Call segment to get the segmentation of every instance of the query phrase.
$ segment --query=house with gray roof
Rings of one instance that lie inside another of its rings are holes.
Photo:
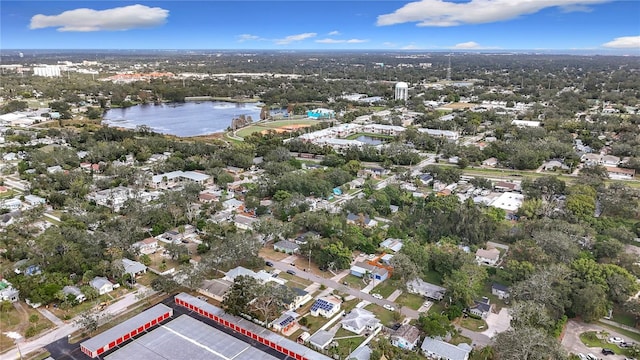
[[[324,330],[319,330],[311,336],[308,340],[309,344],[318,349],[326,349],[334,338],[334,334],[328,331]]]
[[[107,278],[103,277],[96,277],[90,281],[89,285],[98,290],[99,294],[99,295],[103,295],[112,291],[113,291],[113,283],[110,282]]]
[[[429,359],[448,360],[468,360],[471,349],[469,345],[464,343],[457,346],[447,343],[446,342],[428,337],[426,337],[421,346],[422,353]]]
[[[407,282],[407,289],[409,293],[417,294],[430,299],[438,301],[442,300],[447,290],[445,288],[426,282],[419,278],[417,278]]]
[[[402,349],[409,350],[413,350],[417,346],[420,335],[420,330],[414,326],[407,324],[403,324],[390,336],[391,344]]]
[[[354,308],[342,319],[341,324],[343,328],[354,333],[359,335],[365,332],[370,332],[376,329],[381,326],[380,320],[375,317],[375,314],[367,310],[359,308]]]
[[[300,248],[301,247],[297,244],[288,240],[281,240],[274,244],[274,250],[290,254],[298,253]]]
[[[86,300],[86,297],[77,286],[64,286],[62,290],[62,291],[65,296],[69,296],[70,295],[74,297],[76,302],[80,303]]]
[[[124,270],[123,274],[129,274],[134,278],[139,275],[146,273],[147,268],[148,267],[143,264],[139,262],[124,258],[121,260]]]

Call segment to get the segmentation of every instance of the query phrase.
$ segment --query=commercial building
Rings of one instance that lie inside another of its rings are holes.
[[[80,347],[82,352],[92,358],[95,358],[107,351],[127,341],[137,335],[160,323],[173,315],[173,309],[163,304],[159,304],[94,337],[81,343]]]
[[[212,320],[219,325],[243,335],[260,344],[296,360],[329,360],[330,358],[314,351],[302,345],[281,336],[273,332],[244,319],[227,314],[221,309],[195,297],[186,293],[179,293],[174,299],[176,304],[184,307],[195,312],[204,317]],[[176,358],[167,357],[167,359],[200,359],[205,357],[194,355],[194,357],[188,357],[180,356]],[[258,356],[252,357],[242,357],[241,359],[268,359],[272,357]],[[216,342],[218,347],[222,344],[220,339],[210,338],[207,343]],[[223,359],[240,358],[228,356],[222,356]],[[208,346],[207,349],[215,349],[215,347]],[[150,358],[161,360],[161,357]],[[123,357],[117,359],[131,359]],[[135,358],[141,359],[137,355]]]
[[[395,85],[394,98],[396,100],[407,101],[408,99],[408,84],[405,82],[399,82]]]

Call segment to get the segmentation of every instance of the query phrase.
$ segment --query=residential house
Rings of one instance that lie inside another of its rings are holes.
[[[46,199],[43,198],[35,195],[26,195],[25,197],[24,195],[24,200],[31,206],[36,206],[47,203],[46,202]]]
[[[503,192],[508,191],[514,191],[519,190],[519,186],[515,183],[503,181],[499,181],[495,183],[494,187],[495,191]]]
[[[217,301],[222,302],[226,293],[233,284],[233,283],[223,279],[214,279],[210,280],[205,280],[198,289],[197,291],[202,294],[211,298]]]
[[[47,167],[47,169],[46,169],[49,174],[53,174],[55,173],[62,172],[63,170],[63,169],[60,165],[56,165],[56,166]]]
[[[408,292],[419,295],[432,300],[439,301],[443,299],[447,291],[445,288],[426,282],[419,278],[417,278],[407,282],[406,286]]]
[[[492,292],[493,295],[498,296],[498,298],[502,300],[508,298],[510,295],[509,287],[501,284],[495,283],[493,283],[491,288]]]
[[[290,254],[298,253],[300,248],[300,246],[296,243],[286,240],[281,240],[274,244],[274,250]]]
[[[382,267],[378,267],[371,264],[366,263],[362,262],[358,262],[351,266],[350,273],[355,276],[360,278],[369,277],[374,280],[378,281],[382,281],[386,280],[389,276],[389,271]]]
[[[489,265],[494,266],[498,263],[500,257],[500,253],[498,249],[492,248],[487,250],[483,249],[478,249],[475,254],[476,260],[479,264]]]
[[[245,268],[241,266],[235,268],[228,271],[223,279],[234,283],[234,279],[238,276],[247,276],[252,277],[262,283],[270,281],[275,282],[281,285],[284,285],[285,281],[281,279],[274,277],[266,271],[262,270],[258,271],[257,273],[251,270]]]
[[[287,311],[281,315],[278,319],[272,321],[270,325],[274,331],[283,333],[284,334],[293,330],[298,327],[297,318],[300,316],[296,313],[291,311]]]
[[[361,347],[357,347],[347,358],[347,359],[352,360],[370,360],[371,358],[372,353],[372,349],[367,345]]]
[[[352,332],[359,335],[365,332],[371,332],[381,326],[380,320],[375,317],[375,314],[367,310],[359,308],[354,308],[342,319],[341,324],[344,329]]]
[[[621,160],[619,157],[611,155],[603,155],[601,158],[601,164],[605,166],[614,166],[612,167],[618,166]]]
[[[358,215],[351,213],[350,212],[347,216],[346,220],[347,224],[352,224],[367,227],[374,227],[379,223],[375,220],[371,219],[368,215],[358,214]]]
[[[214,194],[206,191],[204,192],[199,193],[199,201],[202,203],[212,203],[218,200],[218,196],[217,196]]]
[[[317,349],[321,350],[326,349],[334,338],[334,334],[328,331],[324,330],[319,330],[308,338],[308,343]]]
[[[156,252],[158,248],[158,241],[157,239],[153,237],[149,237],[137,242],[133,244],[132,245],[133,248],[138,250],[140,254],[145,254],[147,255],[152,254]]]
[[[559,160],[550,160],[542,165],[543,169],[546,171],[552,171],[556,169],[567,170],[571,169],[570,168]]]
[[[211,180],[211,176],[197,171],[173,171],[168,173],[153,175],[150,181],[149,185],[154,188],[170,188],[180,184],[187,183],[194,183],[202,185],[207,185]]]
[[[62,291],[65,296],[69,296],[69,295],[73,296],[76,302],[80,303],[86,300],[86,297],[77,286],[64,286],[62,290]]]
[[[238,209],[239,207],[243,205],[243,202],[238,200],[234,198],[230,198],[232,199],[225,200],[222,204],[224,209],[231,210],[229,211],[234,211]]]
[[[630,180],[634,178],[635,174],[635,169],[626,168],[610,167],[606,167],[607,172],[609,176],[609,178],[616,180]]]
[[[139,275],[146,273],[147,268],[148,267],[143,264],[139,262],[124,258],[121,261],[124,270],[123,274],[127,274],[131,275],[132,279]]]
[[[602,155],[593,153],[586,153],[581,156],[581,162],[585,164],[590,166],[597,165],[601,164],[601,161]]]
[[[333,316],[339,312],[341,308],[341,300],[333,296],[328,296],[326,297],[320,298],[315,301],[310,310],[311,315],[316,317],[321,316],[328,318]]]
[[[388,238],[381,242],[379,246],[382,248],[389,249],[395,252],[399,252],[403,245],[403,241],[400,239]]]
[[[98,291],[99,295],[103,295],[110,292],[114,290],[114,284],[110,282],[107,278],[103,277],[96,277],[90,281],[89,285]]]
[[[0,282],[0,300],[2,301],[6,301],[15,302],[19,301],[19,290],[15,289],[6,279],[1,279]]]
[[[20,209],[22,205],[22,202],[17,198],[12,198],[10,199],[6,199],[1,201],[0,203],[0,207],[5,209],[9,209],[11,211],[15,211]]]
[[[294,241],[297,244],[302,245],[307,244],[308,241],[318,239],[320,238],[320,236],[317,232],[313,231],[308,231],[297,237]]]
[[[423,185],[425,186],[430,184],[434,179],[432,175],[430,174],[420,174],[418,178],[422,184]]]
[[[474,304],[469,308],[469,312],[474,315],[475,315],[484,319],[488,316],[491,310],[490,298],[484,297],[482,299],[478,300],[474,300]]]
[[[462,343],[457,346],[447,343],[446,342],[428,337],[426,337],[422,343],[421,348],[422,353],[429,359],[442,360],[468,360],[471,348],[468,344]]]
[[[482,165],[489,167],[493,167],[497,166],[498,162],[498,160],[494,157],[492,157],[487,159],[482,162]]]
[[[255,223],[259,221],[257,218],[240,214],[234,216],[234,225],[238,228],[244,230],[253,230],[253,227]]]
[[[295,287],[290,288],[296,294],[292,298],[284,299],[285,303],[285,307],[290,310],[293,311],[301,307],[312,299],[312,296],[306,291],[302,289]],[[281,285],[284,286],[286,285]]]
[[[407,350],[413,350],[418,344],[420,337],[420,330],[414,326],[407,324],[403,324],[390,336],[391,344],[397,347]]]

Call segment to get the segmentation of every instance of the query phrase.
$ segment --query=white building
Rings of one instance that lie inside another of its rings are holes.
[[[43,66],[33,67],[33,75],[37,76],[50,77],[57,77],[61,76],[61,70],[59,66],[47,65]]]
[[[399,100],[406,101],[408,100],[408,84],[405,82],[398,82],[395,86],[395,91],[394,96],[395,100]]]
[[[519,209],[522,204],[524,200],[524,195],[514,192],[505,192],[491,202],[490,206],[502,209],[508,212],[515,212]]]

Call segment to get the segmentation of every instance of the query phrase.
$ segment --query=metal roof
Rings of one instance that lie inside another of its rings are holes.
[[[96,351],[101,348],[116,340],[122,336],[130,332],[168,312],[173,313],[173,309],[163,304],[159,304],[111,328],[102,333],[95,336],[81,343],[82,346],[92,351]]]

